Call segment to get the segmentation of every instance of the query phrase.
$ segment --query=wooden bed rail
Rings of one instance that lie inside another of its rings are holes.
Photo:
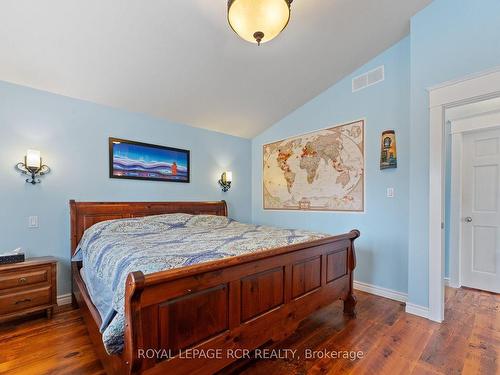
[[[300,322],[313,312],[331,303],[336,299],[344,299],[344,313],[354,314],[356,301],[352,293],[353,273],[356,264],[354,241],[361,234],[356,229],[348,233],[300,244],[219,260],[182,268],[145,275],[140,272],[131,273],[127,280],[125,303],[125,348],[122,356],[123,364],[129,374],[141,373],[150,374],[172,373],[179,374],[214,373],[236,360],[228,355],[238,349],[252,350],[271,340],[280,340],[295,330]],[[188,349],[219,350],[222,357],[208,359],[204,357],[188,358],[178,354]]]

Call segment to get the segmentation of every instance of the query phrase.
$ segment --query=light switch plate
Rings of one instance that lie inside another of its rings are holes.
[[[389,187],[387,188],[387,192],[386,194],[388,198],[393,198],[394,196],[394,189],[393,187]]]
[[[28,221],[28,228],[37,228],[39,227],[39,223],[38,216],[29,216]]]

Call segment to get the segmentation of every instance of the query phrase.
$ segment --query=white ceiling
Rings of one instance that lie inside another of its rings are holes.
[[[396,42],[409,32],[409,18],[432,0],[295,0],[292,4],[292,19],[286,30],[274,40],[259,47],[239,39],[231,30],[226,21],[227,0],[3,0],[0,4],[0,79],[52,92],[132,111],[142,112],[172,121],[244,137],[253,137]]]

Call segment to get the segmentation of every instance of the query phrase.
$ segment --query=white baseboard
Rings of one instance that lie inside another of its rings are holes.
[[[71,304],[72,300],[72,296],[71,293],[66,294],[57,296],[57,302],[58,306],[66,305]]]
[[[411,314],[416,315],[424,318],[429,319],[429,308],[427,307],[422,306],[406,302],[406,307],[405,312]]]
[[[355,289],[372,294],[401,302],[407,302],[407,294],[389,289],[362,282],[358,281],[354,281],[353,284],[354,289]]]
[[[424,318],[429,319],[429,308],[423,306],[417,305],[407,302],[408,298],[407,294],[400,292],[366,283],[358,281],[354,281],[353,284],[354,289],[360,290],[365,292],[386,298],[406,303],[406,307],[405,312],[411,314],[416,315]]]
[[[444,279],[444,285],[448,287],[455,288],[459,288],[462,286],[457,282],[458,283],[453,283],[451,279],[452,278],[447,277],[445,278]]]

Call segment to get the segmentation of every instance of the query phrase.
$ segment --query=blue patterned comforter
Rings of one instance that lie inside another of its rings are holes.
[[[308,241],[324,237],[327,235],[307,231],[282,229],[264,226],[244,224],[221,216],[177,214],[169,214],[130,219],[123,219],[100,222],[85,231],[73,260],[83,260],[82,275],[93,302],[101,315],[102,321],[101,331],[105,348],[109,354],[119,353],[123,350],[125,281],[130,272],[141,271],[145,274],[186,266],[194,264]]]

